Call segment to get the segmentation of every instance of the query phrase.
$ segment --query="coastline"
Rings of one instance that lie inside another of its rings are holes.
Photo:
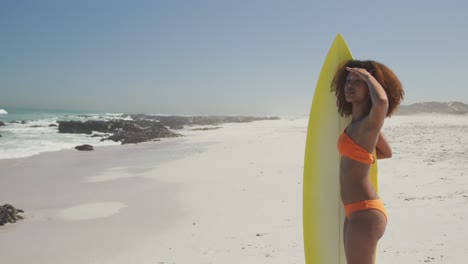
[[[134,145],[106,146],[86,153],[73,150],[45,153],[27,158],[0,161],[0,166],[7,176],[1,178],[8,190],[0,194],[0,199],[24,210],[26,219],[0,227],[0,252],[6,261],[17,263],[199,263],[213,262],[232,263],[272,260],[276,263],[302,263],[302,249],[301,210],[302,150],[305,138],[306,119],[297,120],[257,121],[252,123],[224,124],[222,129],[209,131],[190,131],[190,136]],[[72,215],[71,219],[62,217],[64,211]],[[99,217],[97,211],[106,211],[105,216]],[[292,152],[289,158],[284,157],[288,149]],[[289,237],[279,244],[273,241]],[[277,166],[270,166],[271,159],[275,160]],[[88,214],[79,221],[80,213]],[[291,248],[295,249],[295,254],[290,254]]]
[[[24,210],[26,219],[0,227],[0,254],[7,263],[111,263],[115,264],[124,263],[304,263],[302,235],[302,184],[304,148],[308,118],[284,118],[280,120],[232,124],[223,124],[221,129],[202,131],[187,131],[187,137],[163,139],[157,142],[100,147],[91,152],[71,150],[44,153],[32,157],[0,161],[1,181],[4,191],[0,192],[0,199]],[[379,161],[380,194],[389,213],[388,228],[378,247],[377,264],[405,263],[461,263],[467,255],[465,241],[468,231],[464,224],[468,216],[468,168],[466,164],[468,139],[468,116],[419,115],[415,116],[395,116],[387,120],[383,129],[393,148],[393,159]]]
[[[195,127],[201,127],[205,130],[214,129],[216,125],[227,123],[244,123],[262,120],[277,120],[279,117],[233,116],[184,116],[160,115],[100,113],[88,114],[71,113],[64,111],[58,111],[10,109],[9,113],[0,118],[0,160],[33,156],[42,153],[73,148],[84,145],[99,146],[140,143],[158,140],[162,138],[177,137],[181,136],[180,132]]]

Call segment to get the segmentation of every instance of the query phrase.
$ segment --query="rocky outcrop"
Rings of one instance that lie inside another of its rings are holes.
[[[138,120],[134,121],[124,120],[119,120],[101,121],[91,120],[86,122],[76,121],[58,121],[59,127],[58,126],[59,133],[82,133],[91,135],[92,131],[113,134],[102,139],[102,140],[110,140],[124,144],[133,143],[137,143],[154,140],[154,139],[168,137],[176,137],[180,135],[171,131],[159,123],[152,120]]]
[[[93,146],[88,144],[84,144],[84,145],[77,146],[74,148],[80,151],[90,151],[94,150]]]
[[[123,144],[136,143],[149,141],[160,138],[173,137],[181,136],[173,132],[168,129],[162,125],[156,122],[151,122],[151,125],[143,127],[137,124],[133,124],[129,123],[126,124],[123,129],[117,131],[112,135],[107,138],[107,140],[111,140],[116,142],[119,141]]]
[[[167,116],[147,115],[139,114],[137,115],[129,115],[135,120],[153,120],[158,122],[164,126],[168,127],[175,130],[179,129],[183,129],[184,126],[203,125],[217,125],[223,123],[240,123],[257,121],[264,120],[278,120],[280,117],[262,117],[240,116]]]
[[[58,127],[59,133],[85,134],[90,134],[94,131],[108,133],[106,132],[114,133],[117,129],[122,127],[121,122],[115,121],[116,122],[108,121],[88,121],[84,122],[80,121],[58,121],[59,126]]]
[[[0,121],[0,127],[2,126],[6,126],[4,125],[6,124]]]
[[[90,120],[85,122],[79,121],[58,121],[58,129],[59,133],[79,133],[91,135],[93,132],[108,133],[109,135],[104,136],[102,140],[112,140],[123,144],[144,142],[167,137],[176,137],[180,135],[168,129],[182,129],[186,126],[190,126],[199,125],[199,126],[216,125],[223,123],[236,123],[249,122],[263,120],[276,120],[280,118],[276,117],[259,117],[237,116],[163,116],[144,115],[141,114],[137,115],[121,115],[122,118],[130,117],[134,120],[126,120],[118,119],[103,121],[105,120]],[[206,128],[205,131],[211,128]]]
[[[0,225],[3,225],[7,223],[15,223],[17,220],[21,220],[25,218],[18,213],[24,213],[24,211],[20,209],[17,209],[13,206],[9,204],[4,204],[6,205],[0,206]]]

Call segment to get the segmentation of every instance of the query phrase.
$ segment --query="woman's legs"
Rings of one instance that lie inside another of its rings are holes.
[[[354,212],[345,220],[344,227],[344,246],[348,264],[374,264],[375,258],[375,252],[378,241],[384,234],[387,223],[386,217],[382,212],[372,209]]]

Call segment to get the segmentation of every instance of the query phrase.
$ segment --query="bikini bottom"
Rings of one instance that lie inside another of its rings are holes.
[[[349,219],[350,215],[355,212],[365,210],[375,209],[383,213],[387,219],[387,213],[382,201],[379,199],[376,200],[366,200],[354,203],[346,204],[344,206],[347,218]]]

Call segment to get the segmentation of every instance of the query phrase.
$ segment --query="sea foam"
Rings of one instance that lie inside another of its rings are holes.
[[[101,137],[94,137],[84,134],[76,134],[58,133],[57,120],[75,120],[79,121],[94,120],[105,120],[119,117],[115,115],[90,114],[86,115],[68,113],[52,112],[24,111],[20,113],[11,110],[8,115],[3,115],[0,119],[5,125],[0,127],[0,159],[7,159],[28,157],[45,152],[62,150],[67,149],[73,149],[76,145],[89,144],[97,146],[119,145],[121,142],[105,141],[101,142]]]

